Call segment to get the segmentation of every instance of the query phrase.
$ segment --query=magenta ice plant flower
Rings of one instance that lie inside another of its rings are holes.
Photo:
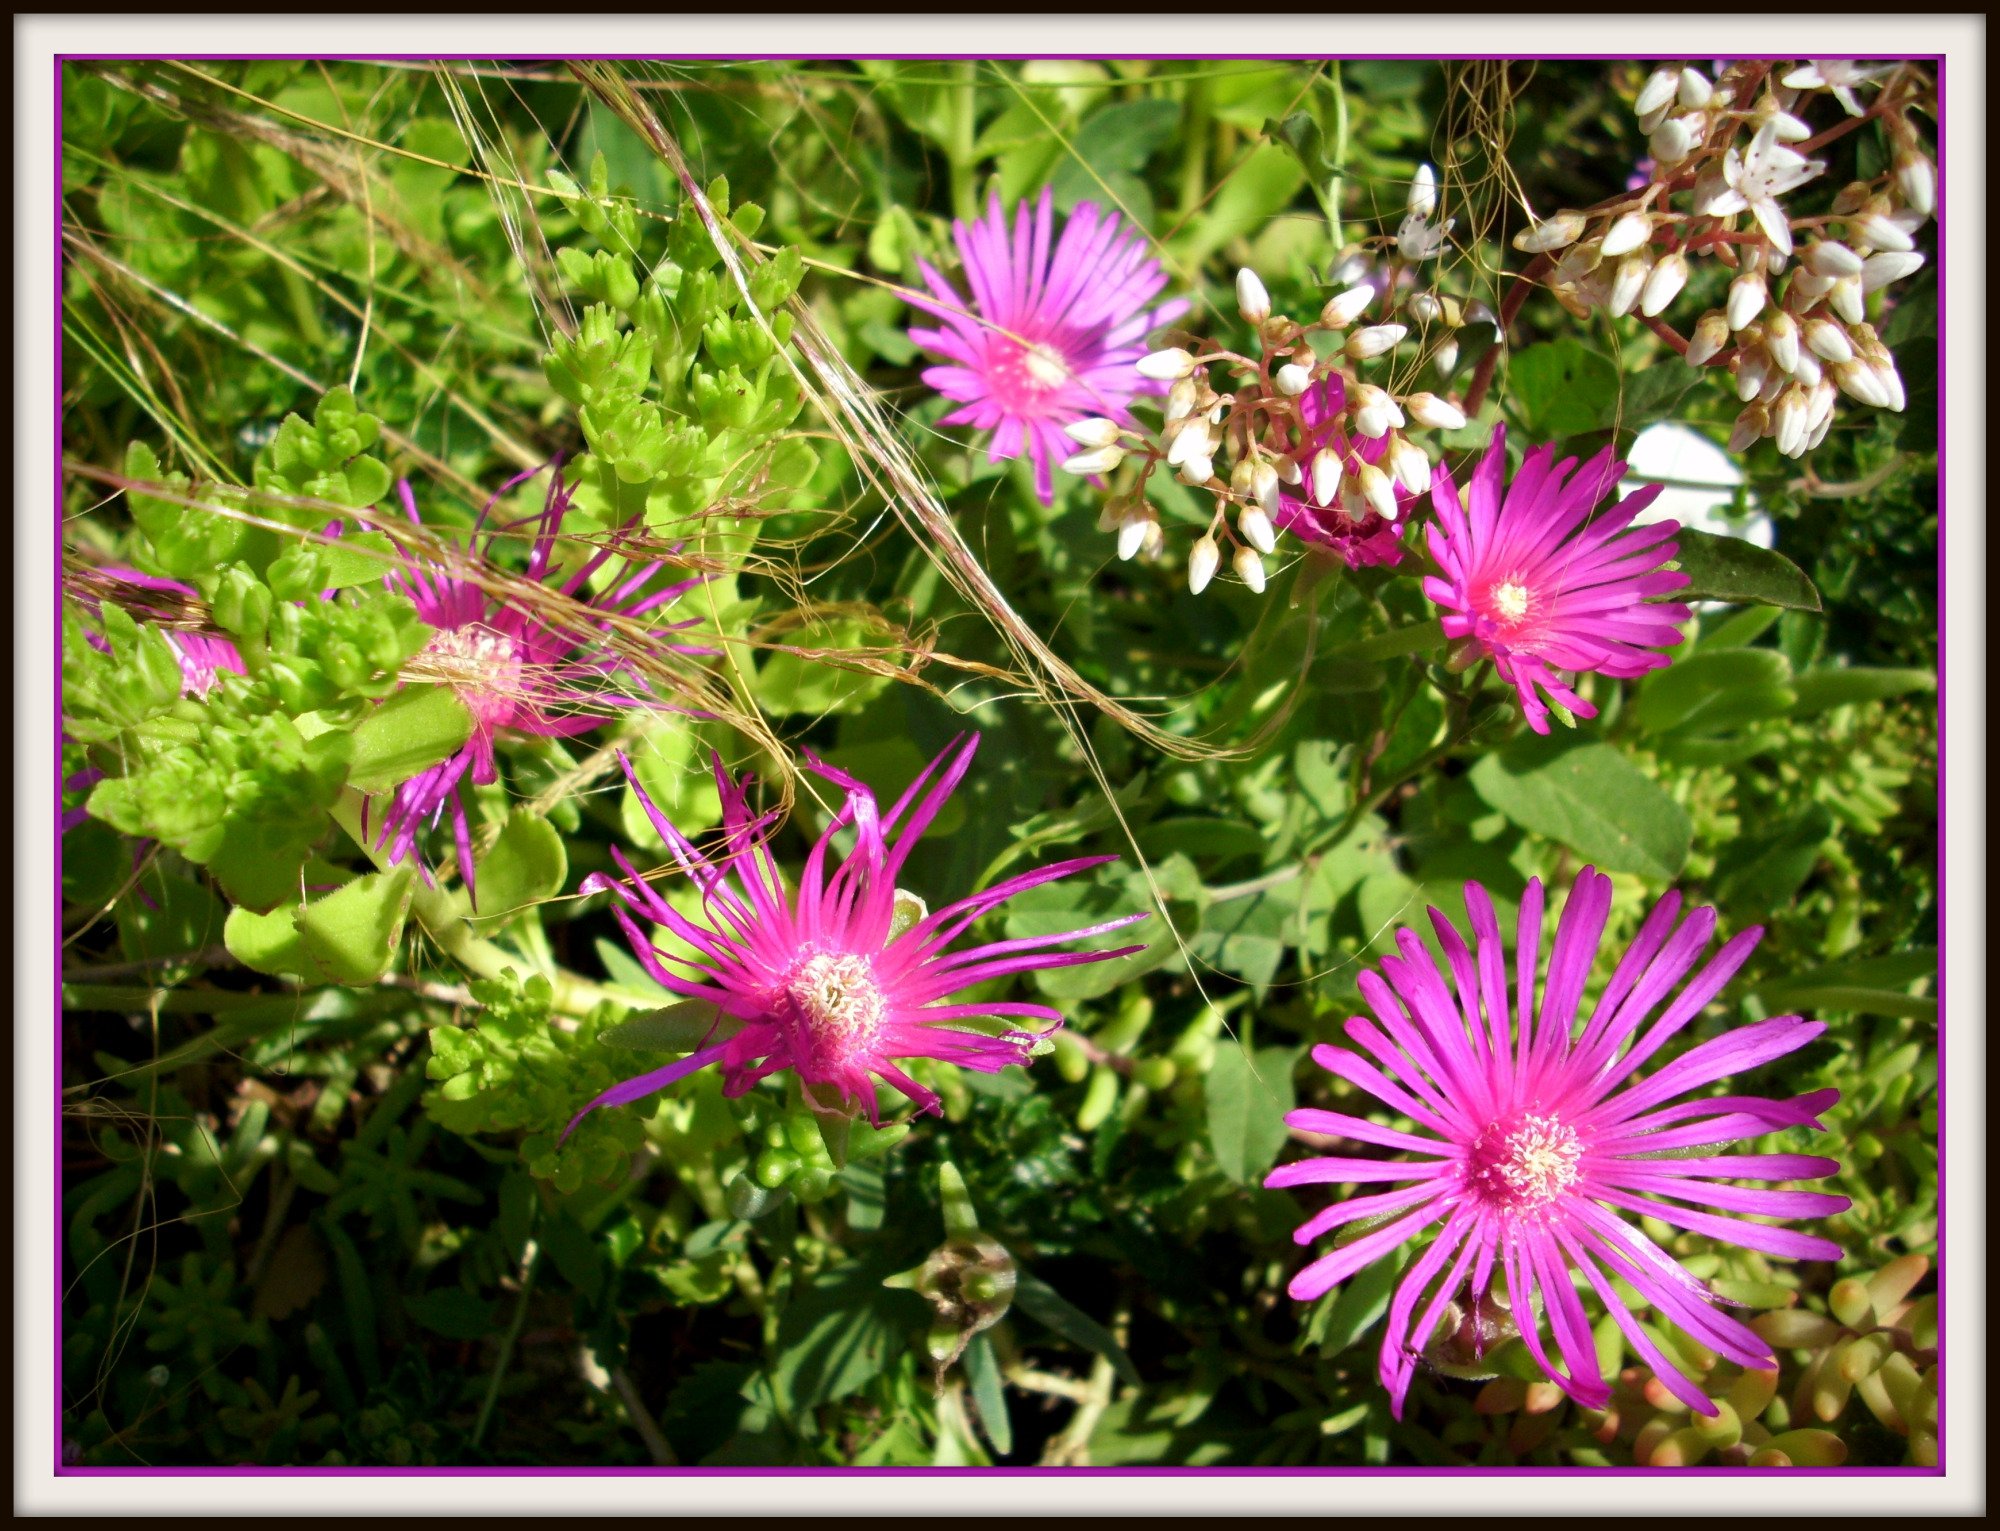
[[[1353,487],[1360,466],[1378,464],[1388,450],[1389,438],[1350,435],[1344,427],[1346,392],[1341,376],[1334,374],[1308,388],[1297,400],[1303,430],[1290,454],[1303,471],[1300,485],[1280,488],[1278,509],[1272,516],[1273,525],[1338,556],[1350,567],[1395,565],[1403,557],[1402,530],[1418,497],[1392,478],[1400,518],[1391,522],[1362,499]],[[1322,451],[1331,451],[1340,466],[1340,486],[1327,506],[1314,503],[1311,465]]]
[[[550,577],[574,488],[564,483],[559,462],[552,470],[544,510],[523,520],[533,524],[525,578],[582,605],[588,614],[566,624],[522,605],[501,587],[491,551],[503,536],[520,531],[523,521],[492,529],[483,556],[469,564],[442,564],[413,558],[385,578],[388,588],[409,598],[434,633],[420,654],[429,671],[443,675],[472,717],[471,733],[461,749],[394,788],[376,842],[393,864],[412,854],[418,835],[450,807],[461,875],[472,885],[473,861],[460,782],[486,785],[498,779],[494,743],[501,732],[558,738],[586,732],[620,709],[661,705],[616,689],[629,667],[601,642],[608,618],[636,619],[665,606],[702,581],[701,577],[667,580],[659,563],[633,561],[631,572],[604,591],[590,593],[587,583],[615,556],[631,556],[625,535],[636,528],[636,517],[566,572]],[[531,471],[512,479],[480,514],[480,528],[499,497],[534,475]],[[398,487],[409,520],[421,524],[406,481]],[[668,643],[678,653],[711,652],[685,644]],[[685,621],[663,626],[669,633],[693,624]]]
[[[1470,479],[1463,503],[1447,466],[1438,465],[1431,485],[1435,519],[1426,532],[1440,574],[1424,578],[1425,595],[1442,610],[1445,635],[1492,659],[1500,676],[1514,686],[1532,730],[1549,733],[1547,697],[1576,716],[1596,715],[1563,673],[1593,671],[1628,680],[1669,664],[1669,655],[1651,651],[1677,645],[1689,613],[1686,605],[1653,599],[1689,585],[1687,574],[1663,567],[1675,556],[1679,523],[1669,520],[1634,527],[1633,519],[1659,495],[1662,486],[1650,485],[1613,504],[1600,504],[1627,471],[1608,445],[1579,469],[1573,457],[1556,462],[1553,444],[1530,450],[1511,483],[1505,483],[1505,427],[1496,427],[1491,444]]]
[[[942,417],[945,425],[967,424],[993,433],[988,458],[994,461],[1030,454],[1041,501],[1053,502],[1052,467],[1076,450],[1062,427],[1091,416],[1131,424],[1128,404],[1136,395],[1164,393],[1166,385],[1144,378],[1136,368],[1148,332],[1187,312],[1184,299],[1148,308],[1168,279],[1142,236],[1091,202],[1080,202],[1064,221],[1058,240],[1051,190],[1045,187],[1033,211],[1021,203],[1009,223],[996,190],[983,219],[952,225],[970,301],[928,262],[919,263],[930,293],[908,293],[908,302],[941,321],[941,328],[911,328],[910,339],[945,362],[923,372],[925,383],[963,407]]]
[[[1623,1214],[1635,1214],[1781,1259],[1838,1260],[1841,1247],[1824,1238],[1748,1219],[1830,1216],[1850,1205],[1842,1195],[1728,1184],[1814,1180],[1837,1172],[1835,1160],[1793,1153],[1726,1154],[1728,1145],[1817,1122],[1839,1095],[1829,1088],[1784,1100],[1700,1093],[1727,1076],[1791,1054],[1826,1030],[1823,1024],[1785,1015],[1719,1032],[1641,1079],[1640,1068],[1683,1033],[1745,962],[1763,932],[1753,926],[1701,961],[1716,928],[1716,911],[1700,907],[1680,921],[1681,897],[1669,891],[1645,920],[1585,1021],[1582,996],[1611,910],[1611,879],[1586,867],[1566,901],[1539,996],[1544,896],[1540,881],[1529,882],[1519,913],[1513,986],[1494,905],[1478,882],[1464,888],[1473,944],[1436,908],[1429,917],[1445,959],[1443,970],[1413,930],[1396,932],[1397,954],[1358,980],[1373,1019],[1354,1017],[1345,1028],[1355,1047],[1317,1046],[1315,1061],[1411,1124],[1397,1127],[1341,1112],[1302,1108],[1285,1117],[1290,1127],[1397,1152],[1398,1157],[1315,1157],[1277,1168],[1266,1186],[1398,1182],[1401,1188],[1344,1199],[1297,1229],[1301,1245],[1339,1227],[1371,1227],[1299,1271],[1288,1290],[1308,1302],[1399,1247],[1435,1233],[1395,1287],[1378,1365],[1399,1418],[1416,1368],[1449,1306],[1476,1317],[1493,1297],[1503,1302],[1534,1361],[1572,1398],[1588,1408],[1609,1403],[1577,1278],[1673,1395],[1704,1416],[1716,1407],[1659,1347],[1619,1294],[1619,1281],[1705,1346],[1747,1368],[1775,1368],[1771,1347]],[[1559,1368],[1541,1336],[1552,1331]]]
[[[910,1059],[936,1059],[989,1074],[1028,1060],[1040,1034],[1061,1025],[1061,1012],[1042,1004],[993,998],[954,998],[973,986],[1022,972],[1109,960],[1145,949],[1141,945],[1067,952],[1054,948],[1123,928],[1146,917],[1144,911],[1083,928],[951,949],[972,923],[1023,891],[1117,859],[1090,856],[1044,866],[927,913],[897,892],[897,882],[920,838],[965,776],[979,739],[976,734],[953,742],[884,813],[867,786],[809,755],[808,768],[842,789],[844,802],[807,857],[794,890],[789,893],[768,848],[769,820],[751,813],[744,786],[714,764],[723,813],[722,853],[706,857],[655,807],[626,763],[634,793],[681,868],[701,891],[701,921],[680,913],[613,847],[622,879],[593,872],[581,890],[605,890],[639,961],[655,980],[678,995],[715,1006],[723,1038],[672,1064],[606,1090],[580,1112],[637,1101],[711,1064],[720,1064],[732,1098],[777,1072],[793,1071],[814,1109],[841,1115],[861,1108],[879,1126],[878,1079],[892,1086],[924,1112],[937,1112],[940,1099],[900,1067]],[[1040,1030],[1008,1029],[997,1035],[967,1027],[984,1020],[1041,1022]],[[663,950],[640,928],[640,917],[662,930],[679,952]],[[853,837],[838,866],[832,866],[836,838]]]

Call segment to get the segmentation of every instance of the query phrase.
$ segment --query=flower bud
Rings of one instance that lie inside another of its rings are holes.
[[[1279,367],[1273,378],[1279,391],[1286,396],[1295,397],[1304,393],[1311,385],[1313,377],[1311,368],[1295,363]]]
[[[1901,252],[1882,252],[1870,256],[1863,263],[1860,279],[1863,292],[1872,292],[1913,274],[1925,264],[1925,258],[1921,253]]]
[[[1199,394],[1200,384],[1192,377],[1185,377],[1174,383],[1167,396],[1164,411],[1164,419],[1169,422],[1183,418],[1193,413]]]
[[[1244,539],[1260,552],[1270,554],[1276,549],[1276,533],[1269,514],[1260,506],[1253,506],[1240,511],[1238,518],[1238,528]]]
[[[1361,384],[1354,391],[1354,424],[1357,432],[1368,439],[1381,439],[1395,425],[1401,423],[1401,413],[1391,396],[1384,390],[1373,385]]]
[[[1099,448],[1110,446],[1118,440],[1121,432],[1117,423],[1108,419],[1092,417],[1072,422],[1063,427],[1065,434],[1084,447]]]
[[[1188,562],[1188,580],[1191,593],[1198,595],[1204,591],[1212,580],[1219,566],[1221,552],[1212,535],[1204,534],[1194,545],[1190,552]]]
[[[1887,408],[1898,413],[1905,411],[1907,401],[1905,389],[1893,359],[1886,357],[1874,359],[1872,364],[1874,373],[1885,395]]]
[[[1143,523],[1144,531],[1141,553],[1144,558],[1151,560],[1159,558],[1164,550],[1164,532],[1156,520],[1148,519]]]
[[[1255,593],[1263,593],[1266,587],[1266,575],[1260,556],[1250,547],[1240,547],[1233,556],[1232,565],[1239,579]]]
[[[1516,249],[1528,253],[1547,253],[1572,245],[1582,234],[1587,224],[1583,213],[1565,210],[1554,217],[1539,223],[1515,236],[1512,242]]]
[[[1771,411],[1771,426],[1778,449],[1783,456],[1796,457],[1802,452],[1809,427],[1807,398],[1803,391],[1795,385],[1782,393]]]
[[[1125,453],[1121,446],[1111,445],[1088,450],[1069,457],[1061,465],[1064,471],[1079,475],[1095,475],[1107,472],[1117,467],[1123,460]]]
[[[1429,392],[1420,392],[1409,396],[1403,401],[1410,416],[1419,423],[1432,429],[1455,430],[1464,428],[1468,421],[1462,410]]]
[[[1426,454],[1407,438],[1396,437],[1382,460],[1399,484],[1412,495],[1420,495],[1429,489],[1432,476],[1431,463]]]
[[[1651,270],[1649,262],[1642,255],[1629,255],[1620,261],[1611,281],[1606,309],[1615,317],[1622,317],[1630,313],[1640,297]]]
[[[1877,251],[1906,252],[1914,250],[1914,239],[1887,216],[1876,214],[1848,220],[1847,232],[1855,242]]]
[[[1821,360],[1811,349],[1801,349],[1792,375],[1798,383],[1810,389],[1821,382],[1823,375],[1823,368]]]
[[[1760,346],[1746,346],[1739,350],[1736,368],[1738,398],[1746,402],[1757,399],[1771,373],[1771,367],[1766,351]]]
[[[1187,459],[1178,466],[1178,476],[1181,482],[1192,487],[1198,487],[1208,484],[1214,477],[1212,456],[1204,454]]]
[[[1763,117],[1762,121],[1772,125],[1774,137],[1779,141],[1788,143],[1803,142],[1812,136],[1812,130],[1809,124],[1790,112],[1774,109]]]
[[[1685,67],[1679,72],[1677,96],[1679,104],[1687,109],[1699,109],[1708,105],[1714,94],[1713,84],[1697,71],[1689,67]]]
[[[1800,341],[1800,331],[1796,319],[1788,312],[1780,311],[1766,324],[1764,332],[1764,345],[1774,366],[1788,376],[1796,367]]]
[[[1676,165],[1686,158],[1699,140],[1701,118],[1697,115],[1691,119],[1687,117],[1670,118],[1660,123],[1649,135],[1648,146],[1653,158],[1662,166]]]
[[[1332,503],[1339,488],[1343,472],[1342,458],[1329,448],[1322,448],[1315,453],[1310,465],[1311,497],[1314,503],[1323,508]]]
[[[1657,262],[1648,276],[1639,301],[1641,315],[1653,317],[1665,310],[1685,285],[1689,273],[1686,258],[1677,252],[1669,252]]]
[[[1167,459],[1170,466],[1179,466],[1198,458],[1212,455],[1214,441],[1208,420],[1196,418],[1188,420],[1174,435],[1168,447]]]
[[[1356,476],[1356,485],[1361,496],[1371,508],[1386,519],[1393,520],[1399,515],[1393,482],[1377,465],[1363,463]]]
[[[1668,67],[1661,67],[1650,76],[1642,87],[1634,103],[1635,114],[1644,117],[1665,107],[1675,100],[1680,87],[1680,77],[1678,72]]]
[[[1289,455],[1282,455],[1275,460],[1275,467],[1279,479],[1284,485],[1297,486],[1301,484],[1303,479],[1302,472],[1294,458]]]
[[[1919,153],[1900,157],[1896,160],[1894,172],[1897,187],[1909,207],[1927,216],[1934,215],[1936,206],[1936,172],[1934,164],[1928,157]]]
[[[1135,365],[1143,377],[1158,381],[1174,381],[1188,376],[1195,370],[1196,360],[1190,353],[1180,348],[1168,348],[1144,355]]]
[[[1329,328],[1344,329],[1362,315],[1375,300],[1376,294],[1372,286],[1361,285],[1352,287],[1328,300],[1321,310],[1321,323]]]
[[[1250,492],[1259,506],[1267,512],[1276,511],[1280,501],[1280,482],[1276,468],[1267,461],[1259,460],[1254,464],[1250,478]]]
[[[1239,311],[1244,319],[1253,326],[1261,326],[1271,313],[1270,299],[1264,284],[1254,271],[1246,267],[1239,270],[1236,277],[1236,293]]]
[[[1731,331],[1740,331],[1757,318],[1768,304],[1768,289],[1764,276],[1759,271],[1745,271],[1730,283],[1726,307],[1726,317]]]
[[[1408,333],[1405,326],[1398,324],[1384,324],[1359,330],[1349,337],[1345,349],[1351,360],[1360,361],[1372,358],[1392,350]]]
[[[1120,561],[1128,561],[1138,554],[1144,545],[1148,528],[1154,524],[1144,517],[1125,521],[1118,529],[1117,554]]]
[[[1652,222],[1648,215],[1634,210],[1625,214],[1612,223],[1601,241],[1600,254],[1607,259],[1624,255],[1643,246],[1651,238]]]
[[[1452,336],[1448,336],[1436,346],[1433,356],[1434,366],[1440,377],[1449,377],[1455,369],[1459,358],[1460,348],[1457,339]]]
[[[1728,451],[1739,453],[1745,451],[1764,435],[1768,421],[1768,414],[1761,405],[1751,404],[1740,413],[1735,422],[1728,443]]]
[[[1827,295],[1828,306],[1842,319],[1851,324],[1863,323],[1866,314],[1864,278],[1842,278],[1837,281]]]
[[[1803,335],[1805,342],[1820,358],[1831,363],[1844,363],[1854,358],[1854,349],[1846,334],[1836,323],[1816,317],[1805,324]]]
[[[1705,314],[1697,324],[1690,338],[1685,358],[1690,365],[1701,366],[1721,351],[1729,340],[1729,328],[1724,314],[1719,309]]]
[[[1837,242],[1822,240],[1809,245],[1800,256],[1801,263],[1822,277],[1835,278],[1860,275],[1863,269],[1863,259],[1846,246]]]
[[[1406,204],[1406,213],[1427,222],[1437,210],[1437,183],[1434,170],[1428,163],[1419,165],[1410,188]]]

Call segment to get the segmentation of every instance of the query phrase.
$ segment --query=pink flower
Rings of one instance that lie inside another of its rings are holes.
[[[1302,484],[1282,491],[1273,524],[1339,556],[1349,567],[1391,566],[1403,559],[1402,529],[1418,497],[1396,482],[1394,490],[1401,517],[1392,523],[1368,505],[1353,487],[1359,466],[1379,463],[1388,448],[1388,438],[1350,437],[1341,424],[1346,405],[1345,384],[1337,373],[1312,386],[1297,399],[1303,428],[1289,454],[1302,471]],[[1321,450],[1332,450],[1341,465],[1341,485],[1334,504],[1318,507],[1309,498],[1313,460]]]
[[[1575,458],[1555,463],[1553,445],[1531,450],[1503,496],[1504,427],[1496,427],[1491,445],[1472,476],[1463,508],[1447,466],[1438,465],[1431,490],[1437,521],[1427,529],[1429,547],[1443,577],[1425,577],[1424,594],[1445,612],[1442,629],[1452,639],[1468,639],[1516,689],[1531,729],[1548,734],[1547,709],[1537,690],[1580,717],[1596,713],[1556,672],[1595,671],[1624,680],[1667,665],[1670,657],[1647,650],[1677,645],[1688,607],[1649,599],[1687,586],[1688,575],[1661,567],[1674,557],[1679,524],[1671,520],[1635,527],[1630,523],[1661,491],[1651,485],[1612,505],[1596,508],[1627,471],[1607,446],[1572,476]]]
[[[392,865],[413,853],[418,834],[451,806],[460,873],[473,888],[473,858],[459,783],[489,784],[498,779],[494,743],[500,731],[548,738],[580,734],[605,721],[608,709],[660,706],[649,698],[619,694],[605,685],[626,667],[600,641],[606,617],[637,618],[668,604],[702,581],[699,577],[661,585],[659,564],[647,564],[606,592],[591,595],[584,586],[614,555],[630,552],[621,537],[636,527],[636,518],[548,588],[554,595],[572,598],[597,616],[563,628],[489,590],[495,580],[476,565],[454,567],[413,561],[385,577],[387,587],[410,598],[435,633],[420,655],[429,670],[442,673],[472,716],[472,731],[463,748],[396,787],[382,820],[377,845],[388,847]],[[525,575],[530,581],[546,581],[572,496],[557,463],[553,469],[544,510],[538,515]],[[480,527],[497,499],[541,469],[511,479],[479,515]],[[485,557],[489,566],[494,542],[523,524],[517,521],[490,532]],[[406,481],[398,487],[410,521],[420,521]],[[679,653],[711,652],[672,643]],[[672,632],[692,623],[668,624]]]
[[[1714,1309],[1720,1300],[1618,1212],[1635,1213],[1780,1258],[1837,1260],[1843,1251],[1826,1239],[1704,1210],[1784,1218],[1835,1215],[1850,1204],[1839,1195],[1719,1183],[1819,1179],[1838,1170],[1833,1160],[1794,1153],[1723,1155],[1722,1146],[1816,1121],[1839,1097],[1831,1088],[1786,1100],[1697,1094],[1726,1076],[1790,1054],[1826,1029],[1791,1015],[1739,1027],[1692,1046],[1641,1082],[1637,1070],[1697,1017],[1747,959],[1763,932],[1753,927],[1724,944],[1648,1027],[1645,1021],[1701,958],[1716,928],[1715,910],[1701,907],[1676,927],[1682,899],[1670,891],[1650,913],[1579,1032],[1582,998],[1611,905],[1611,879],[1585,868],[1564,907],[1537,1008],[1544,890],[1531,880],[1520,908],[1515,989],[1509,993],[1505,950],[1492,903],[1479,883],[1465,885],[1473,947],[1437,909],[1430,912],[1450,981],[1412,930],[1397,931],[1398,954],[1359,980],[1374,1019],[1351,1018],[1346,1031],[1361,1051],[1322,1044],[1314,1059],[1415,1125],[1414,1132],[1327,1110],[1297,1109],[1287,1124],[1420,1157],[1308,1159],[1273,1170],[1265,1185],[1409,1181],[1406,1188],[1346,1199],[1299,1227],[1298,1243],[1364,1220],[1384,1225],[1317,1259],[1291,1280],[1290,1295],[1307,1302],[1429,1228],[1438,1234],[1403,1277],[1390,1304],[1378,1370],[1400,1418],[1414,1370],[1446,1309],[1460,1294],[1476,1315],[1496,1283],[1532,1357],[1567,1394],[1589,1408],[1610,1401],[1573,1275],[1581,1275],[1631,1345],[1675,1396],[1705,1416],[1716,1409],[1650,1338],[1613,1286],[1615,1276],[1708,1348],[1748,1368],[1775,1368],[1771,1348],[1745,1324]],[[1556,1368],[1540,1335],[1545,1320],[1567,1372]]]
[[[612,906],[640,962],[654,979],[680,996],[713,1004],[734,1034],[677,1062],[619,1085],[592,1100],[569,1126],[597,1107],[631,1103],[717,1061],[726,1075],[725,1094],[737,1097],[774,1072],[795,1071],[816,1110],[850,1113],[858,1105],[879,1126],[876,1079],[892,1085],[924,1111],[937,1112],[940,1099],[897,1066],[904,1060],[928,1057],[987,1073],[1027,1061],[1038,1034],[1016,1029],[992,1036],[957,1023],[1024,1017],[1059,1027],[1062,1013],[1042,1004],[988,999],[950,1002],[960,991],[1013,973],[1102,961],[1143,950],[1143,945],[1069,953],[1048,949],[1124,927],[1146,917],[1144,911],[1085,928],[947,950],[977,919],[1025,890],[1116,859],[1092,856],[1045,866],[928,913],[908,905],[898,921],[897,880],[921,836],[965,775],[979,740],[976,734],[948,746],[884,815],[868,787],[808,755],[809,768],[842,788],[846,801],[806,858],[794,895],[788,895],[766,844],[767,820],[752,815],[743,788],[715,764],[726,850],[718,861],[704,857],[651,803],[627,763],[627,776],[656,829],[701,891],[705,924],[683,916],[613,847],[623,880],[592,873],[581,891],[607,890],[619,901]],[[667,931],[693,956],[663,954],[641,930],[634,913]],[[834,838],[851,830],[854,843],[837,868],[827,871]]]
[[[909,294],[910,304],[944,321],[940,329],[912,328],[910,339],[948,362],[924,371],[924,382],[965,407],[944,416],[943,425],[967,424],[994,432],[988,460],[1032,456],[1040,500],[1052,503],[1052,466],[1076,450],[1061,428],[1089,416],[1131,423],[1128,402],[1138,394],[1163,392],[1166,386],[1143,378],[1136,368],[1147,333],[1187,311],[1185,300],[1146,309],[1167,279],[1158,262],[1147,257],[1147,241],[1090,202],[1080,203],[1069,216],[1053,251],[1052,191],[1045,187],[1032,216],[1022,204],[1009,227],[996,190],[984,220],[953,223],[954,235],[972,298],[971,304],[928,262],[919,262],[931,295]]]

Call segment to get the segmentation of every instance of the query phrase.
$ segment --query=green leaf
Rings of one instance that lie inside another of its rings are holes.
[[[1528,738],[1477,761],[1467,777],[1482,800],[1521,827],[1562,842],[1604,871],[1637,873],[1658,879],[1673,878],[1685,863],[1692,841],[1692,825],[1685,811],[1665,791],[1617,748],[1603,743],[1572,745],[1555,739]]]
[[[562,838],[549,821],[523,810],[512,813],[490,850],[476,862],[475,888],[479,921],[474,928],[490,928],[487,923],[560,892],[568,870]]]
[[[308,960],[330,981],[357,986],[375,983],[392,963],[414,891],[414,866],[406,862],[390,871],[362,876],[333,893],[296,911],[293,917]]]
[[[1843,960],[1803,972],[1780,977],[1754,991],[1767,1011],[1813,1013],[1829,1010],[1933,1020],[1939,1011],[1936,995],[1915,996],[1906,991],[1920,979],[1935,980],[1938,969],[1938,948],[1926,946],[1876,957]]]
[[[1690,575],[1690,586],[1674,593],[1675,600],[1759,604],[1815,612],[1822,609],[1818,592],[1804,572],[1783,555],[1740,538],[1683,528],[1675,536],[1677,554],[1670,566]]]
[[[1790,664],[1780,652],[1770,649],[1729,648],[1696,653],[1648,676],[1638,688],[1631,714],[1642,733],[1659,734],[1677,730],[1692,733],[1715,733],[1744,723],[1783,716],[1795,703]]]
[[[259,914],[247,908],[232,908],[224,925],[224,945],[240,963],[254,971],[277,976],[309,977],[312,971],[304,943],[292,918],[292,910],[282,906],[268,914]]]
[[[386,534],[368,531],[313,545],[323,560],[322,589],[342,589],[379,580],[399,563],[396,551]]]
[[[776,1364],[768,1375],[771,1389],[781,1407],[792,1416],[860,1390],[884,1369],[891,1354],[907,1346],[911,1331],[923,1320],[923,1303],[912,1294],[884,1288],[881,1281],[890,1272],[879,1264],[856,1262],[818,1276],[796,1292],[779,1325]]]
[[[1013,1439],[1001,1372],[989,1335],[982,1332],[974,1336],[968,1344],[963,1361],[979,1426],[997,1453],[1004,1455],[1013,1450]]]
[[[358,790],[371,793],[390,790],[457,751],[472,734],[472,716],[450,688],[442,686],[406,686],[373,709],[352,732],[353,748],[347,781]]]
[[[1507,367],[1507,384],[1514,411],[1524,431],[1537,439],[1562,438],[1607,428],[1616,418],[1622,377],[1614,361],[1571,339],[1530,345],[1513,358]]]
[[[410,1317],[425,1328],[451,1339],[468,1341],[485,1338],[497,1329],[496,1308],[493,1303],[485,1302],[457,1287],[446,1287],[403,1299],[403,1307]]]
[[[1242,1046],[1226,1042],[1219,1047],[1204,1085],[1209,1140],[1219,1166],[1228,1177],[1240,1184],[1255,1184],[1271,1169],[1288,1135],[1283,1118],[1296,1104],[1292,1073],[1299,1051],[1288,1048],[1263,1048],[1250,1055]]]
[[[1129,1357],[1108,1329],[1071,1304],[1045,1282],[1025,1270],[1017,1270],[1013,1306],[1086,1351],[1102,1356],[1107,1360],[1120,1380],[1135,1388],[1143,1386],[1143,1380]]]
[[[162,958],[197,954],[214,942],[224,925],[224,910],[206,886],[186,876],[172,874],[156,863],[142,873],[130,895],[117,901],[115,912],[122,947],[128,960],[157,964]],[[177,963],[155,969],[154,981],[164,987],[173,984],[188,972],[188,964]]]
[[[1937,681],[1934,672],[1925,669],[1877,667],[1828,667],[1811,670],[1797,678],[1792,716],[1798,718],[1813,716],[1840,706],[1889,698],[1917,691],[1936,691]]]
[[[714,1004],[702,1000],[689,1000],[638,1015],[622,1023],[608,1027],[599,1034],[599,1041],[606,1046],[635,1050],[685,1053],[697,1049],[712,1037],[721,1013]]]
[[[1832,815],[1816,802],[1797,815],[1761,832],[1738,836],[1722,847],[1717,856],[1715,879],[1718,896],[1727,903],[1765,911],[1786,906],[1816,868],[1833,828]]]

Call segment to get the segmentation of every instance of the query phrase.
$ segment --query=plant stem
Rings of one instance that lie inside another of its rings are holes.
[[[538,1242],[530,1237],[524,1251],[520,1280],[520,1294],[509,1327],[502,1337],[499,1351],[477,1416],[470,1435],[471,1446],[477,1447],[490,1421],[504,1377],[524,1323],[538,1270],[541,1251]]]
[[[1433,619],[1425,622],[1399,628],[1328,651],[1320,661],[1367,662],[1432,651],[1443,647],[1446,642],[1441,620]]]

